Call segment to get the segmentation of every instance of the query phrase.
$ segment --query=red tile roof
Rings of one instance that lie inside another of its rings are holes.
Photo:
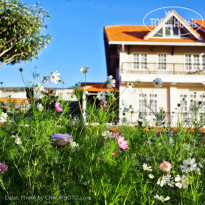
[[[189,25],[188,24],[189,29],[193,31],[195,34],[197,36],[204,40],[200,41],[200,40],[184,38],[178,38],[180,39],[172,38],[174,39],[168,38],[151,38],[147,40],[143,39],[148,35],[149,35],[156,26],[143,26],[125,25],[118,25],[114,26],[105,26],[104,29],[106,36],[108,41],[117,41],[142,42],[146,41],[147,42],[169,42],[184,43],[188,43],[205,42],[205,33],[200,33],[198,32],[193,28]],[[182,21],[186,23],[182,17],[176,12],[174,10],[170,12],[172,12]],[[165,16],[162,20],[157,26],[167,17]],[[205,28],[205,21],[203,25]]]
[[[162,38],[153,38],[148,40],[144,40],[145,35],[149,32],[151,32],[144,26],[133,26],[119,25],[117,26],[108,26],[104,27],[104,28],[108,41],[117,41],[142,42],[146,41],[147,42],[185,42],[183,43],[190,42],[201,42],[201,41],[193,39],[183,38],[185,39],[180,39]]]
[[[109,89],[107,88],[107,84],[105,83],[82,83],[80,87],[80,89],[84,89],[86,85],[87,89],[85,89],[89,92],[93,92],[106,91],[115,92],[113,91],[119,92],[119,81],[116,81],[116,85],[114,89]]]
[[[193,20],[198,26],[205,30],[205,20]]]

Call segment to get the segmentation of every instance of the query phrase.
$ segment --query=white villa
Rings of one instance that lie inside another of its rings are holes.
[[[107,75],[113,75],[115,79],[119,81],[119,91],[120,95],[119,100],[120,108],[119,115],[120,121],[126,116],[129,123],[136,124],[139,117],[139,112],[149,112],[149,110],[145,105],[145,96],[148,102],[152,101],[151,106],[154,112],[158,112],[163,109],[168,115],[167,121],[175,125],[178,120],[184,120],[188,115],[189,109],[193,102],[193,100],[198,101],[202,101],[205,87],[202,83],[205,79],[205,22],[202,20],[192,20],[193,24],[191,25],[186,24],[184,19],[173,10],[167,14],[159,24],[155,26],[129,26],[125,25],[107,26],[104,27],[104,37],[106,54],[107,68]],[[153,80],[160,77],[164,84],[159,88],[153,87]],[[127,83],[132,83],[136,86],[130,89],[126,89]],[[201,104],[200,112],[205,112],[205,103]],[[148,115],[150,118],[154,116]],[[141,83],[137,82],[140,79]]]

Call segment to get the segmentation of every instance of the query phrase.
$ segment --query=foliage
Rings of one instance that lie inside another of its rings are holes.
[[[45,21],[50,16],[44,11],[43,11],[39,4],[36,4],[32,7],[30,7],[21,3],[17,0],[0,0],[0,65],[12,63],[13,64],[17,63],[21,61],[26,61],[30,60],[37,55],[38,55],[42,48],[46,47],[46,46],[50,40],[50,35],[44,35],[41,30],[46,28]]]
[[[158,131],[154,128],[146,129],[124,125],[117,126],[112,123],[115,117],[116,98],[111,94],[99,103],[95,96],[93,101],[87,101],[86,122],[82,115],[74,116],[68,102],[59,101],[64,112],[57,112],[54,105],[56,100],[47,96],[41,99],[43,110],[38,109],[35,98],[31,100],[30,109],[18,110],[10,113],[6,110],[0,112],[7,112],[9,116],[5,125],[0,128],[0,163],[9,167],[0,176],[0,204],[7,204],[87,204],[140,204],[187,204],[187,200],[191,204],[203,204],[205,200],[204,191],[205,175],[204,162],[205,135],[197,130],[191,132],[179,125],[177,132],[167,127]],[[54,146],[51,136],[55,133],[69,134],[72,139],[66,146]],[[181,167],[188,158],[194,159],[193,170],[184,172]],[[179,188],[176,179],[184,175],[188,181],[185,187]],[[123,135],[129,147],[120,149],[119,140]],[[169,174],[172,180],[159,183],[160,179]],[[165,170],[164,164],[170,165],[167,173],[162,172]]]

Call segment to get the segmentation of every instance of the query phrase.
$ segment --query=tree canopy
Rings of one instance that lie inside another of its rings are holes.
[[[25,61],[32,60],[32,58],[39,54],[42,48],[46,47],[50,40],[51,36],[47,34],[43,34],[42,28],[43,30],[47,27],[45,23],[46,19],[49,19],[49,14],[42,9],[39,3],[37,3],[32,6],[28,6],[21,3],[17,0],[0,0],[0,65],[7,64],[15,64],[21,61]]]

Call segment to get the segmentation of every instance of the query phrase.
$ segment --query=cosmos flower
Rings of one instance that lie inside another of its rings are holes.
[[[8,166],[5,164],[4,163],[0,163],[0,173],[3,174],[8,170]]]
[[[100,91],[99,93],[98,91],[97,98],[100,100],[102,100],[106,98],[106,93],[104,91]]]
[[[152,171],[151,167],[150,167],[145,163],[143,163],[143,170],[146,171],[151,172]]]
[[[51,136],[53,144],[57,146],[64,146],[68,144],[68,143],[72,141],[72,137],[68,134],[63,134],[57,133]]]
[[[37,108],[41,113],[43,111],[43,107],[41,103],[39,103],[37,104]]]
[[[165,199],[163,196],[155,195],[154,198],[163,202],[166,201],[168,201],[170,198],[168,195]]]
[[[188,158],[188,159],[183,161],[183,165],[180,165],[181,169],[182,167],[182,172],[187,172],[194,171],[196,168],[197,164],[195,163],[195,159],[194,158],[190,159],[192,158]]]
[[[55,102],[55,108],[57,112],[62,112],[63,111],[62,107],[59,102]]]
[[[0,122],[7,122],[8,114],[3,112],[0,114]]]
[[[164,161],[159,165],[160,170],[165,173],[169,173],[171,170],[172,166],[170,162]]]
[[[80,67],[80,72],[86,74],[88,72],[89,68],[87,67],[82,67],[81,69]]]
[[[152,178],[153,180],[154,176],[153,174],[149,174],[148,176],[151,180]]]
[[[127,141],[124,140],[124,137],[119,136],[117,140],[118,144],[121,149],[127,149],[128,147]]]
[[[188,177],[187,177],[184,175],[180,176],[178,174],[175,178],[175,183],[176,181],[175,186],[176,186],[181,189],[182,188],[186,188],[188,185],[189,184]]]
[[[161,79],[162,78],[155,78],[153,81],[153,85],[157,88],[162,87],[162,83],[163,83]]]
[[[111,75],[109,76],[108,77],[106,82],[107,84],[107,88],[114,88],[115,86],[116,80],[112,78],[114,77]]]
[[[59,71],[54,71],[56,72],[52,72],[51,75],[50,77],[49,75],[49,80],[51,84],[57,84],[57,81],[61,80],[60,79],[58,76],[61,74],[57,72]]]
[[[22,142],[20,138],[18,136],[15,140],[15,143],[18,145],[22,144]]]
[[[170,174],[166,175],[164,175],[158,179],[157,184],[161,186],[162,187],[167,184],[172,187],[173,186],[173,182],[171,181],[171,177],[172,178]]]

